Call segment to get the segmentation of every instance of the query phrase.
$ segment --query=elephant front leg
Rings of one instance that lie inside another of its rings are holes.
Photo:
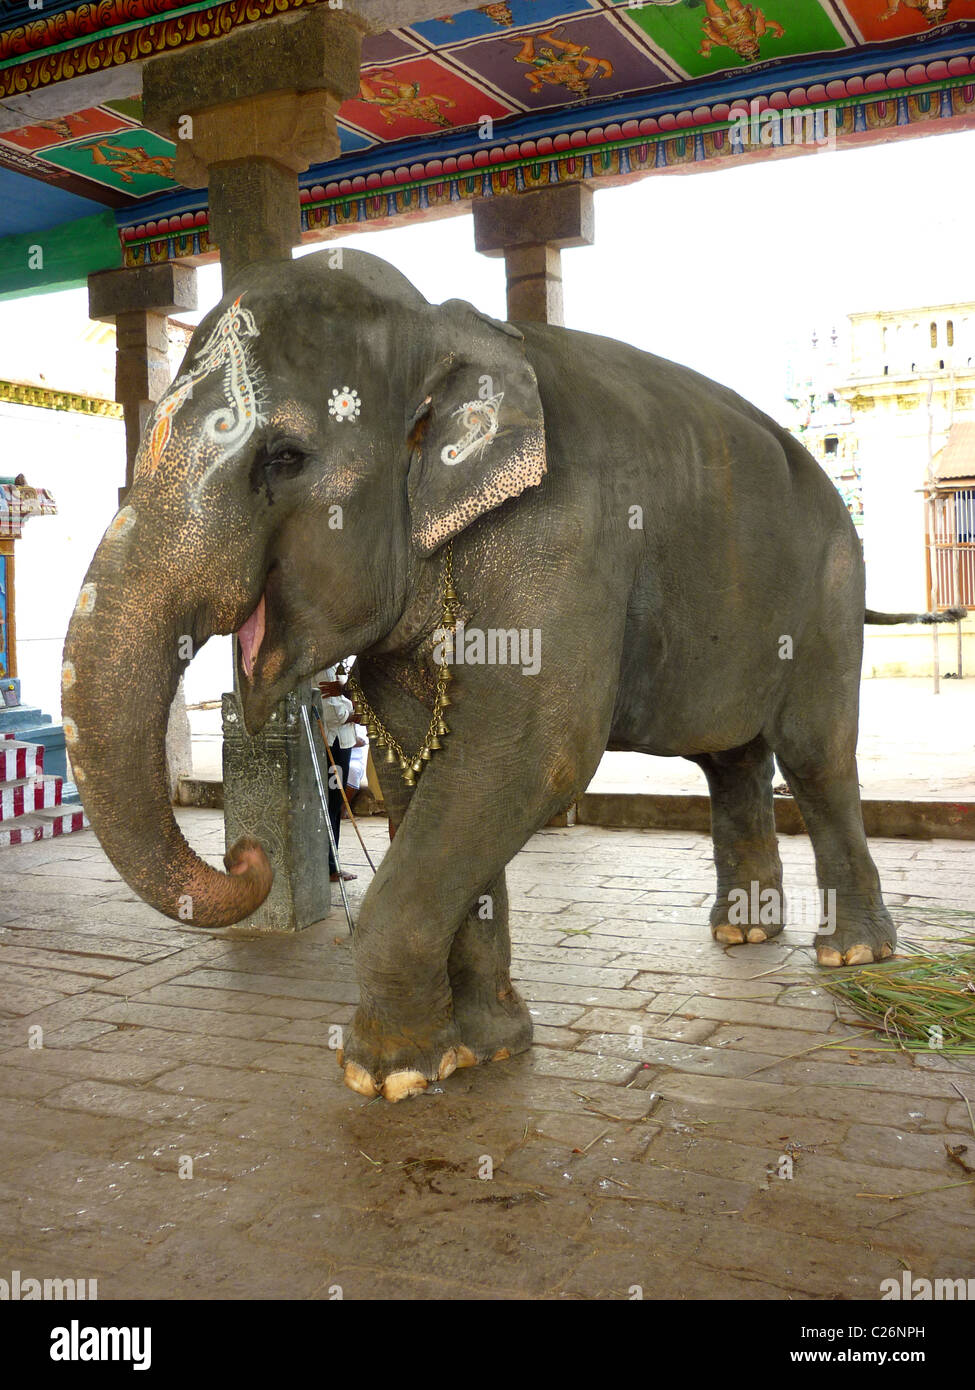
[[[527,1049],[532,1042],[532,1023],[528,1008],[512,984],[510,976],[510,939],[508,921],[508,900],[505,878],[502,872],[478,898],[454,938],[449,956],[448,969],[453,999],[454,1018],[461,1043],[458,1055],[458,1066],[504,1059]]]
[[[488,892],[473,892],[467,876],[474,872],[478,845],[471,831],[471,842],[458,844],[441,823],[431,829],[417,806],[406,816],[364,900],[353,943],[361,1000],[339,1058],[346,1083],[359,1093],[395,1101],[418,1094],[459,1067],[505,1058],[530,1046],[531,1023],[527,1008],[510,984],[506,894],[501,866],[494,865]]]
[[[396,837],[364,899],[352,944],[361,997],[352,1025],[346,1030],[339,1059],[347,1086],[369,1097],[381,1094],[392,1102],[422,1092],[430,1081],[448,1077],[458,1066],[460,1040],[455,1023],[447,963],[454,926],[451,912],[437,909],[435,884],[428,882],[425,890],[397,859],[396,846],[407,837]]]

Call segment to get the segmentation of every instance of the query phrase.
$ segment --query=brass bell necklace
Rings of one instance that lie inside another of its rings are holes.
[[[385,765],[398,764],[405,784],[413,787],[434,753],[443,748],[441,741],[450,731],[443,717],[443,710],[451,704],[446,688],[453,678],[446,659],[439,666],[432,718],[421,746],[413,756],[408,755],[400,743],[384,725],[365,697],[354,674],[349,676],[348,686],[356,708],[362,711],[370,740],[380,749],[386,749]],[[441,628],[445,658],[448,633],[453,637],[458,614],[456,593],[453,586],[452,561],[452,542],[448,542],[443,552],[440,580],[442,599],[442,615]]]

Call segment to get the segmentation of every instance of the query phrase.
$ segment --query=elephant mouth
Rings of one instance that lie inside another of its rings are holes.
[[[252,680],[256,660],[265,636],[266,624],[266,599],[263,592],[256,607],[237,632],[237,637],[240,647],[240,660],[243,671],[248,680]]]
[[[236,631],[235,657],[245,730],[252,735],[262,728],[276,701],[293,686],[296,673],[294,656],[284,639],[286,626],[281,616],[281,599],[277,567],[272,565],[263,590],[253,610]]]

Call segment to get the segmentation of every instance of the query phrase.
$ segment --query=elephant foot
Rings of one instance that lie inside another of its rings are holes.
[[[465,994],[463,988],[453,984],[454,1019],[458,1035],[463,1041],[464,1061],[458,1060],[458,1066],[469,1066],[491,1061],[501,1061],[527,1050],[532,1045],[533,1025],[527,1006],[512,987],[490,998],[478,993]]]
[[[343,1048],[337,1050],[337,1060],[343,1070],[345,1084],[358,1093],[370,1098],[382,1095],[387,1101],[396,1102],[420,1094],[431,1082],[445,1079],[460,1065],[465,1065],[456,1031],[452,1025],[424,1033],[392,1028],[384,1029],[382,1025],[358,1015],[347,1031]]]
[[[721,943],[726,945],[745,944],[759,944],[765,942],[781,931],[781,927],[767,927],[755,926],[749,927],[729,924],[725,922],[713,925],[711,929],[713,938]]]
[[[893,945],[886,940],[877,945],[858,942],[844,949],[834,944],[817,943],[817,964],[829,968],[862,965],[884,960],[893,956]]]
[[[897,940],[895,927],[883,905],[857,904],[852,909],[848,899],[845,912],[841,898],[832,930],[825,928],[817,933],[815,940],[817,961],[820,966],[832,968],[866,965],[888,959],[893,955]]]
[[[337,1057],[346,1086],[370,1099],[380,1096],[393,1103],[422,1093],[434,1081],[444,1080],[456,1070],[493,1061],[502,1061],[531,1047],[532,1021],[526,1005],[514,990],[486,1002],[482,997],[454,998],[454,1020],[451,1028],[439,1030],[427,1041],[400,1034],[381,1036],[374,1027],[360,1026],[357,1020],[347,1032],[344,1048],[338,1050]]]
[[[711,936],[722,945],[761,944],[779,935],[783,931],[785,909],[781,887],[777,884],[762,887],[760,880],[756,879],[745,886],[729,890],[727,894],[721,894],[710,914]]]

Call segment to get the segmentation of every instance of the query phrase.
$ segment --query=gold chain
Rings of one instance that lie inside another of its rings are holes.
[[[442,600],[442,624],[444,659],[438,667],[436,693],[432,717],[422,745],[413,756],[408,755],[399,742],[384,725],[365,697],[355,676],[350,674],[348,685],[354,704],[364,717],[370,740],[379,749],[386,749],[385,765],[399,764],[402,777],[407,786],[413,787],[435,751],[442,749],[441,739],[449,733],[442,711],[451,704],[446,687],[453,678],[446,660],[447,648],[446,633],[454,634],[458,614],[457,597],[453,585],[452,560],[452,543],[448,542],[443,552],[440,581]]]

